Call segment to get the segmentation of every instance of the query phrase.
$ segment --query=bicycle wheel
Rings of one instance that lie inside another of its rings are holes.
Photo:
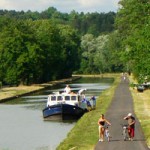
[[[109,131],[106,131],[106,136],[108,143],[110,140],[110,136]]]
[[[123,130],[123,138],[125,142],[127,139],[127,135],[126,130]]]

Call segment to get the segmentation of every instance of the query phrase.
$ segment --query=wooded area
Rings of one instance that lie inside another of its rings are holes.
[[[78,13],[73,10],[70,14],[57,11],[54,7],[50,7],[46,10],[40,13],[39,12],[23,11],[19,12],[15,11],[0,10],[0,77],[0,81],[4,84],[17,84],[15,85],[24,84],[28,85],[30,84],[47,82],[51,80],[69,77],[74,73],[88,73],[92,74],[110,72],[125,72],[129,71],[133,73],[141,83],[146,79],[144,78],[150,79],[150,68],[149,64],[150,46],[149,39],[150,41],[150,4],[148,0],[137,1],[135,0],[120,0],[120,8],[117,13],[112,12],[106,13]]]
[[[150,81],[150,41],[150,1],[148,0],[121,0],[120,3],[121,7],[117,14],[116,21],[115,21],[117,32],[118,37],[120,37],[119,44],[120,42],[120,47],[123,58],[124,63],[125,61],[126,67],[127,69],[132,71],[135,76],[138,80],[138,81],[142,83],[145,82]]]

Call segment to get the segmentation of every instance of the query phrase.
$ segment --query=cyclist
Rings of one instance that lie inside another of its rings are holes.
[[[103,142],[104,140],[105,127],[104,126],[106,122],[107,124],[110,125],[112,124],[107,120],[105,119],[104,114],[102,114],[98,121],[99,129],[99,141]]]
[[[132,114],[133,113],[129,113],[128,115],[123,118],[128,121],[128,128],[129,140],[131,140],[132,141],[134,137],[135,123],[135,119]]]

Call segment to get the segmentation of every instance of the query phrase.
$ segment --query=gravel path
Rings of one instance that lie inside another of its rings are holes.
[[[133,106],[133,102],[131,94],[129,90],[129,85],[128,81],[124,82],[125,81],[121,81],[119,85],[116,89],[112,102],[106,114],[106,119],[110,121],[112,125],[112,126],[109,127],[110,131],[110,133],[112,137],[110,142],[105,141],[103,142],[98,142],[95,147],[95,150],[149,150],[149,149],[146,144],[141,128],[140,124],[138,120],[134,114]],[[122,124],[126,123],[126,121],[122,119],[130,112],[135,116],[136,120],[135,137],[133,141],[124,141],[123,139],[122,132],[122,128],[120,124]]]

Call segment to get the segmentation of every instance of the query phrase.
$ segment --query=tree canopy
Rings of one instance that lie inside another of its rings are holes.
[[[75,58],[78,54],[78,50],[80,39],[77,34],[75,30],[68,26],[63,27],[62,25],[60,29],[60,27],[48,20],[39,20],[35,21],[29,20],[26,21],[13,19],[5,19],[6,24],[1,26],[0,39],[0,80],[8,84],[25,84],[36,83],[47,82],[51,80],[71,76],[72,72],[76,67],[76,63]],[[3,20],[1,24],[5,22],[3,22]]]
[[[149,0],[121,0],[120,3],[121,6],[117,14],[116,21],[116,25],[119,35],[121,38],[121,47],[124,60],[127,64],[127,69],[131,70],[134,74],[139,80],[141,82],[143,82],[144,78],[146,78],[150,79],[150,65],[149,67],[150,61],[149,57],[150,53],[150,28],[149,30],[150,22],[150,4]]]
[[[120,7],[117,14],[113,12],[105,13],[98,13],[96,12],[83,14],[83,12],[79,13],[73,10],[70,14],[57,11],[53,6],[41,12],[23,11],[18,12],[14,11],[0,10],[0,77],[0,81],[6,84],[27,84],[47,82],[51,80],[69,77],[74,73],[91,73],[118,72],[131,71],[138,79],[142,83],[146,77],[150,81],[150,67],[149,65],[150,61],[149,57],[150,53],[150,32],[149,28],[150,22],[150,5],[149,0],[119,0]]]
[[[0,10],[0,65],[0,80],[5,84],[27,84],[47,82],[51,80],[62,78],[69,77],[71,76],[73,72],[79,70],[80,67],[83,68],[81,61],[83,53],[85,52],[81,47],[81,37],[85,34],[93,34],[93,36],[98,36],[102,33],[107,33],[113,30],[113,28],[115,13],[111,12],[107,13],[86,13],[88,14],[74,12],[73,10],[70,14],[58,12],[54,7],[50,7],[41,13],[28,11],[26,12],[22,11],[18,12],[13,10],[9,11],[5,10]],[[93,60],[94,65],[97,66],[98,58],[96,58],[89,56],[91,63],[87,63],[91,65]],[[100,72],[96,66],[92,72]],[[87,65],[87,70],[91,71],[91,70]]]

